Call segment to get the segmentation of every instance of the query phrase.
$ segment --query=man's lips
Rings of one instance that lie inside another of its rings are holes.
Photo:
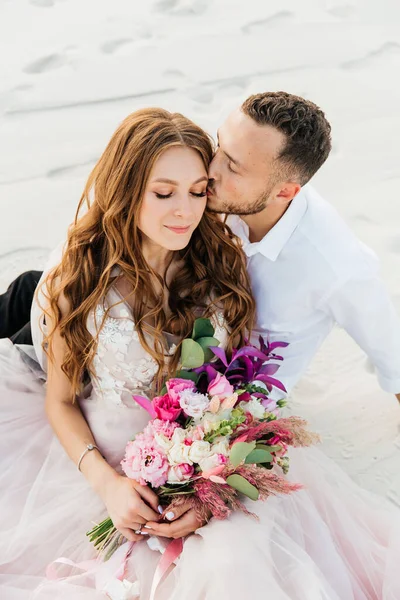
[[[184,234],[188,232],[190,230],[191,226],[192,225],[189,225],[185,227],[179,226],[165,226],[166,228],[175,233],[180,234]]]

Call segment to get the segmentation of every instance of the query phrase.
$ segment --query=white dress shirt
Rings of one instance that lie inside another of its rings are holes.
[[[269,335],[271,341],[282,340],[290,345],[280,353],[285,358],[276,377],[282,381],[289,392],[305,372],[316,352],[336,323],[343,327],[365,352],[376,369],[380,385],[387,392],[400,393],[400,321],[383,283],[379,278],[379,263],[376,255],[355,236],[332,206],[319,196],[310,185],[306,185],[294,199],[283,216],[259,243],[249,243],[247,224],[237,216],[229,216],[227,222],[235,233],[243,240],[253,292],[257,305],[257,322],[255,334]],[[275,390],[274,397],[283,395]]]

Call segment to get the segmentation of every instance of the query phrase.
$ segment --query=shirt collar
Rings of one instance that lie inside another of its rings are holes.
[[[284,214],[276,224],[264,237],[260,242],[250,243],[248,226],[242,219],[236,217],[238,220],[235,229],[243,242],[243,248],[247,256],[250,257],[258,253],[260,253],[270,260],[275,261],[302,219],[307,209],[307,201],[305,193],[301,190],[293,200]]]

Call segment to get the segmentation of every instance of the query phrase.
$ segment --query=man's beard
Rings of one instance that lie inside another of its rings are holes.
[[[208,210],[214,213],[220,214],[244,216],[258,214],[263,211],[266,207],[272,190],[272,186],[271,189],[264,193],[251,203],[246,205],[240,204],[236,205],[225,202],[221,208],[217,209],[212,208],[208,204]]]

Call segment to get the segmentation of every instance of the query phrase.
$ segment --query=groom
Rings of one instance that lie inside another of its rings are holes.
[[[281,352],[285,358],[279,371],[279,376],[289,392],[304,373],[321,344],[336,323],[342,326],[365,352],[374,365],[382,390],[395,394],[400,402],[400,321],[378,274],[379,265],[375,254],[357,239],[333,208],[312,189],[308,182],[327,159],[331,149],[331,128],[322,111],[312,102],[284,92],[268,92],[251,96],[227,118],[218,133],[218,149],[210,167],[209,176],[208,206],[213,211],[228,215],[227,223],[242,240],[257,306],[257,331],[274,339],[289,342],[289,346]]]
[[[331,206],[312,189],[308,182],[327,159],[331,148],[330,126],[323,112],[312,102],[284,92],[268,92],[251,96],[227,118],[218,133],[218,149],[210,167],[208,206],[212,211],[228,215],[227,222],[242,240],[257,306],[257,332],[277,340],[290,342],[281,352],[285,359],[278,374],[289,392],[302,376],[323,341],[337,322],[344,328],[366,353],[375,366],[381,387],[400,398],[400,323],[386,290],[378,276],[378,262],[373,252],[358,240]],[[15,343],[31,343],[29,327],[29,310],[38,274],[30,272],[19,277],[0,299],[0,337],[11,337]]]

